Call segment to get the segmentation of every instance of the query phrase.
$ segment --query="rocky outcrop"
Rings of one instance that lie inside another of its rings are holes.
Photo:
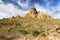
[[[30,18],[30,14],[28,13],[23,17],[28,18]]]
[[[22,17],[18,15],[14,17],[15,16],[13,16],[8,19],[12,20],[15,19],[13,20],[18,19],[20,19]]]
[[[31,8],[29,12],[23,17],[19,16],[20,15],[10,17],[9,19],[15,19],[26,18],[33,18],[44,19],[50,19],[51,17],[47,14],[46,13],[41,11],[37,11],[36,8]],[[4,17],[4,19],[5,19],[5,18]]]
[[[50,19],[51,17],[47,14],[45,12],[39,11],[37,15],[38,19]]]
[[[21,16],[18,15],[14,18],[18,19],[22,17]]]
[[[35,8],[31,8],[30,10],[30,14],[37,14],[37,12]]]
[[[33,18],[37,16],[37,12],[35,8],[31,8],[29,12],[29,13],[26,14],[25,17],[32,17]]]
[[[31,8],[33,9],[30,9],[29,13],[28,13],[24,16],[29,18],[30,17],[35,18],[35,17],[39,19],[50,19],[51,17],[47,14],[44,12],[40,12],[42,11],[37,12],[35,8]]]

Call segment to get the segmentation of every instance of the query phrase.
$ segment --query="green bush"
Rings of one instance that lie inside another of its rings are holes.
[[[36,35],[40,34],[40,32],[33,28],[28,27],[25,29],[28,33],[29,34],[34,36],[38,36]]]

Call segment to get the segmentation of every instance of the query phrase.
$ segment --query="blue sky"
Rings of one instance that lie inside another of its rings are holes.
[[[36,11],[44,11],[45,12],[53,18],[55,18],[60,19],[60,0],[0,0],[0,18],[8,18],[9,17],[18,15],[23,16],[28,12],[29,12],[29,10],[33,7],[34,7],[38,10]]]

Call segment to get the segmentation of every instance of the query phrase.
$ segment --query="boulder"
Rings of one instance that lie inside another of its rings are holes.
[[[33,18],[36,17],[37,13],[36,9],[35,8],[31,8],[29,12],[31,18],[32,16]]]

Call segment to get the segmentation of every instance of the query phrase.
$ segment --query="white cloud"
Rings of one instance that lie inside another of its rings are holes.
[[[15,8],[17,7],[12,4],[8,4],[6,5],[2,3],[0,5],[0,18],[5,18],[13,16],[19,15],[23,16],[25,12],[26,14],[27,11],[21,9]]]
[[[46,12],[46,9],[42,6],[38,4],[35,4],[34,6],[37,10],[38,11],[42,11]]]
[[[29,0],[26,0],[26,1],[22,3],[21,0],[17,0],[17,2],[21,7],[25,9],[28,8],[29,2]]]
[[[3,3],[2,0],[0,0],[0,4]]]
[[[51,1],[47,0],[43,0],[46,2],[45,9],[46,7],[46,13],[50,15],[51,17],[54,12],[53,10],[52,12],[51,4],[53,1],[54,0]]]
[[[58,13],[54,15],[53,18],[60,19],[60,13]]]
[[[37,11],[42,11],[51,16],[53,14],[53,11],[52,10],[48,8],[48,6],[44,7],[42,5],[37,4],[36,2],[35,7],[37,9]],[[46,7],[47,7],[47,8]]]
[[[60,4],[59,2],[56,6],[52,7],[52,11],[54,15],[51,16],[54,18],[59,18],[60,20]]]
[[[0,0],[0,18],[5,18],[13,16],[20,15],[22,16],[26,14],[25,13],[28,11],[24,11],[26,10],[16,8],[16,6],[10,3],[10,4],[5,5],[2,1],[3,0]],[[46,12],[46,13],[54,18],[60,18],[59,14],[60,15],[58,12],[57,14],[54,12],[59,11],[60,11],[60,4],[59,2],[56,6],[50,7],[52,6],[49,6],[52,1],[50,2],[47,1],[49,0],[44,0],[47,2],[46,7],[43,7],[42,5],[35,3],[34,6],[37,10],[38,11],[42,11]],[[21,1],[19,0],[17,2],[21,7],[25,9],[31,7],[30,5],[29,7],[29,0],[25,1],[27,2],[21,3]],[[14,1],[15,0],[13,0],[13,1]],[[53,16],[53,14],[54,14],[54,15]],[[55,16],[55,14],[56,14],[56,15]]]
[[[55,11],[60,11],[60,4],[59,2],[56,6],[52,7],[52,10]]]
[[[60,15],[59,17],[60,13],[60,3],[56,3],[58,4],[52,7],[51,5],[53,4],[50,4],[54,1],[52,0],[53,1],[44,0],[46,3],[46,8],[45,6],[46,10],[46,14],[47,13],[53,18],[59,18],[60,20]]]
[[[51,4],[47,1],[45,1],[49,4],[46,4],[46,7],[44,7],[36,3],[34,4],[36,5],[34,5],[37,10],[40,11],[44,11],[45,12],[53,18],[59,18],[60,20],[60,4],[59,2],[56,6],[50,7],[52,6],[48,6]],[[52,1],[51,0],[51,2],[52,2]],[[56,11],[57,11],[57,12],[56,13]]]

